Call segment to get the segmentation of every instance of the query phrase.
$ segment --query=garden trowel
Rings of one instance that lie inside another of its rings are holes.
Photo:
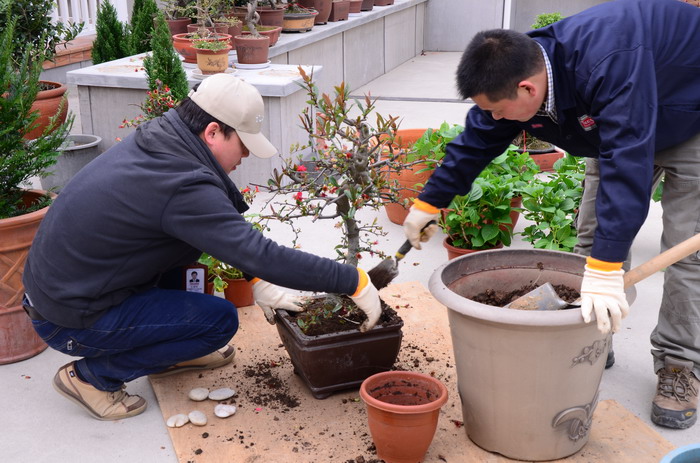
[[[396,253],[393,259],[389,258],[385,259],[375,267],[368,271],[368,275],[373,285],[379,290],[389,285],[398,275],[398,264],[412,248],[410,241],[406,240]],[[431,220],[423,227],[421,231],[427,229],[428,227],[437,223],[435,220]]]
[[[700,250],[700,233],[674,246],[657,256],[625,273],[623,279],[625,289],[648,277],[660,270],[679,261],[683,258]],[[505,306],[507,308],[512,308],[524,310],[557,310],[576,307],[580,307],[580,298],[571,304],[559,298],[552,285],[548,282],[520,297]]]

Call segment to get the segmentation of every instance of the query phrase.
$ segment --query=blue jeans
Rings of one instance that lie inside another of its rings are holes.
[[[124,383],[149,374],[159,372],[174,364],[204,356],[224,346],[238,330],[238,316],[236,307],[225,299],[205,294],[175,290],[154,288],[145,292],[131,296],[120,304],[111,308],[89,328],[83,329],[64,328],[47,321],[33,321],[34,329],[49,346],[63,353],[82,358],[76,362],[77,371],[91,384],[99,390],[118,391]]]

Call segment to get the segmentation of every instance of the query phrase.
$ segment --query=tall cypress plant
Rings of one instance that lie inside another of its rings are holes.
[[[99,5],[96,21],[96,37],[93,43],[92,56],[93,65],[125,57],[130,55],[129,36],[128,30],[123,23],[118,20],[116,9],[109,1],[104,1]]]
[[[135,0],[133,7],[131,21],[131,32],[130,36],[131,48],[131,54],[143,53],[151,50],[151,40],[154,30],[154,18],[159,11],[155,0]]]
[[[144,66],[148,81],[149,89],[153,90],[158,88],[157,80],[169,88],[173,97],[179,102],[186,97],[189,91],[189,87],[184,69],[180,58],[174,49],[169,29],[162,12],[158,12],[156,19],[156,25],[153,36],[150,42],[150,47],[152,50],[152,56],[144,57]]]

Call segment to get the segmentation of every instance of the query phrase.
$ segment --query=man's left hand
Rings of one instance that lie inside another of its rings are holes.
[[[624,271],[620,269],[621,263],[609,263],[588,257],[581,288],[581,310],[583,318],[586,323],[591,322],[591,314],[595,311],[598,329],[604,334],[610,332],[612,323],[612,332],[618,332],[621,320],[629,314],[629,307],[624,290],[624,283],[623,279]]]
[[[257,280],[253,285],[253,295],[255,302],[263,311],[267,320],[271,324],[275,324],[274,309],[283,309],[295,312],[299,312],[305,310],[299,305],[301,302],[301,298],[285,292],[278,287],[268,282],[262,280],[256,279]]]

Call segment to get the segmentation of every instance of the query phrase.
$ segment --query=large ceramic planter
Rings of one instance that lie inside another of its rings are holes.
[[[203,75],[210,75],[225,72],[229,65],[229,57],[228,53],[231,49],[231,46],[226,46],[226,48],[219,50],[215,50],[195,48],[197,65]]]
[[[279,39],[282,30],[282,26],[261,26],[259,25],[255,27],[259,34],[269,37],[269,48],[275,45]],[[251,34],[247,26],[242,26],[242,35],[247,35]]]
[[[341,0],[339,1],[333,1],[332,3],[330,15],[328,20],[332,22],[336,22],[346,20],[349,18],[350,4],[350,0]]]
[[[178,34],[172,36],[174,49],[184,58],[184,63],[197,64],[196,52],[193,46],[193,42],[202,40],[207,41],[225,41],[231,45],[231,36],[227,34],[216,34],[215,36],[211,36],[204,39],[198,39],[192,38],[192,34],[188,33]]]
[[[47,176],[40,178],[40,184],[43,189],[59,192],[68,182],[79,171],[101,153],[99,145],[102,138],[96,135],[86,134],[69,134],[58,158],[56,164],[49,168]]]
[[[664,456],[660,462],[661,463],[696,463],[700,462],[700,442],[695,444],[690,444],[676,449]]]
[[[384,204],[385,211],[391,222],[401,225],[408,213],[409,209],[402,204],[408,199],[410,208],[410,200],[418,196],[418,192],[413,190],[418,190],[421,188],[416,184],[425,184],[432,174],[433,170],[423,170],[428,166],[425,164],[416,164],[405,168],[399,172],[389,172],[389,181],[395,183],[399,189],[397,196],[397,202]],[[424,134],[427,129],[401,129],[396,132],[395,145],[399,148],[408,149]]]
[[[396,360],[401,344],[403,322],[393,326],[376,326],[367,332],[351,331],[313,336],[305,335],[286,311],[277,309],[275,317],[277,330],[290,357],[295,371],[307,386],[315,398],[322,399],[337,391],[359,387],[365,379],[377,373],[389,370]]]
[[[50,119],[58,114],[57,125],[63,124],[66,121],[68,109],[68,101],[65,94],[67,90],[67,85],[58,82],[46,81],[39,81],[39,85],[47,89],[39,91],[35,100],[31,107],[31,111],[39,111],[39,117],[34,121],[35,126],[31,131],[26,134],[24,138],[28,140],[36,139],[41,136],[50,123]]]
[[[257,64],[266,63],[268,59],[269,49],[270,37],[264,35],[258,38],[254,37],[252,34],[236,36],[235,39],[235,44],[237,55],[237,62],[241,64]]]
[[[433,296],[447,307],[466,432],[473,442],[486,450],[519,460],[551,460],[563,458],[580,450],[588,441],[593,413],[598,401],[598,390],[612,336],[600,334],[595,323],[584,324],[580,310],[544,311],[527,311],[488,306],[469,299],[486,290],[515,291],[525,284],[550,282],[579,289],[586,258],[572,253],[529,249],[504,249],[475,253],[453,260],[436,269],[430,280],[429,287]]]
[[[22,275],[25,263],[30,247],[40,223],[48,211],[48,207],[38,211],[15,217],[0,220],[0,364],[5,364],[20,361],[34,356],[46,349],[47,345],[39,337],[34,330],[30,319],[24,311],[21,304],[24,288],[22,282]],[[30,202],[46,192],[35,190],[30,190],[25,195],[25,201]]]
[[[305,8],[309,8],[318,11],[318,13],[314,19],[314,25],[320,25],[325,24],[328,22],[331,11],[333,0],[299,0],[299,5]]]
[[[360,396],[366,404],[369,429],[376,447],[378,457],[388,463],[410,463],[422,461],[433,439],[438,421],[440,409],[447,401],[448,395],[446,387],[436,378],[420,373],[405,371],[390,371],[371,376],[362,383],[360,390]]]
[[[283,22],[282,31],[285,32],[306,32],[311,30],[314,25],[315,18],[318,14],[318,12],[312,9],[311,11],[302,13],[285,13]]]

